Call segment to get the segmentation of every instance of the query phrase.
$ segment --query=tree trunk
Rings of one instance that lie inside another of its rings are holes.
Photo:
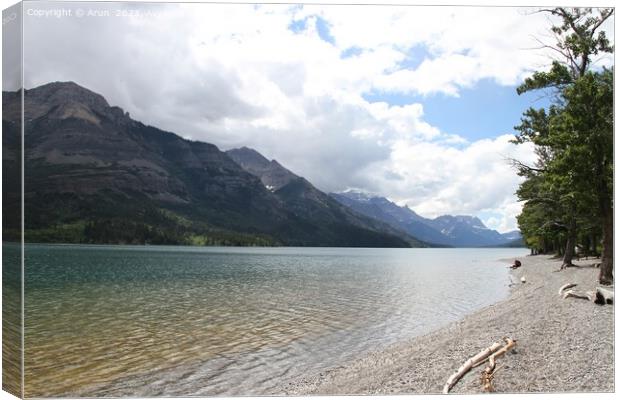
[[[592,237],[590,234],[586,234],[584,241],[583,251],[585,256],[588,257],[592,255],[591,250],[591,243]]]
[[[613,210],[610,203],[605,202],[605,205],[601,204],[602,230],[602,240],[603,244],[602,247],[601,262],[599,276],[599,283],[605,285],[609,285],[613,283]]]
[[[595,256],[597,255],[597,239],[596,234],[593,233],[590,238],[590,247],[591,245],[589,252],[590,255]]]
[[[613,249],[614,245],[613,234],[613,182],[608,182],[605,172],[607,169],[607,161],[604,157],[598,165],[597,175],[599,178],[597,183],[599,214],[601,219],[602,231],[602,240],[601,263],[599,273],[599,283],[605,285],[609,285],[613,283]]]
[[[562,268],[565,268],[573,265],[572,262],[574,255],[574,251],[576,239],[576,230],[577,232],[576,222],[575,218],[571,218],[571,219],[567,233],[566,247],[564,253],[563,259]]]

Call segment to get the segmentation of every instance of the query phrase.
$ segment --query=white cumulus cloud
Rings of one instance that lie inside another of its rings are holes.
[[[103,18],[49,18],[27,17],[24,28],[25,52],[25,84],[27,88],[53,81],[74,81],[104,95],[110,103],[125,108],[134,118],[189,138],[213,143],[224,149],[249,145],[312,181],[325,192],[355,187],[370,190],[409,205],[423,215],[487,213],[487,223],[503,230],[514,228],[519,206],[514,195],[519,180],[503,158],[515,157],[527,162],[532,160],[531,147],[510,145],[507,135],[472,142],[446,132],[424,120],[424,100],[407,104],[368,101],[366,93],[459,96],[461,89],[474,87],[481,79],[490,79],[501,85],[514,85],[536,68],[549,62],[548,54],[530,50],[536,45],[531,36],[545,32],[550,23],[543,14],[531,14],[531,9],[503,7],[442,7],[200,4],[127,4],[121,7],[153,12],[149,17]],[[91,3],[94,10],[118,10],[119,3]],[[58,7],[58,3],[39,3],[36,8]],[[76,3],[63,3],[63,7],[76,8]]]

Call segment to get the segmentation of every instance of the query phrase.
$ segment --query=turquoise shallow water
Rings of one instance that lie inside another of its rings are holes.
[[[268,394],[284,382],[350,361],[369,351],[428,332],[506,297],[510,280],[506,262],[499,259],[525,255],[525,249],[357,249],[335,248],[209,248],[154,246],[93,246],[27,245],[26,252],[25,342],[26,396],[132,396],[253,395]]]

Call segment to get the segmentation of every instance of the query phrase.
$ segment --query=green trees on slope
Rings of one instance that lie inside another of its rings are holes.
[[[519,199],[526,202],[518,219],[519,225],[529,247],[541,251],[558,250],[563,256],[563,266],[571,265],[575,246],[580,246],[586,253],[596,251],[598,239],[602,240],[600,283],[613,282],[613,68],[592,69],[593,57],[600,53],[611,53],[613,49],[600,27],[613,13],[613,9],[557,9],[543,10],[561,18],[562,24],[551,28],[557,40],[556,46],[545,46],[562,55],[562,61],[554,61],[549,71],[535,73],[516,89],[519,94],[529,91],[540,90],[550,91],[554,98],[553,104],[547,109],[527,109],[517,127],[516,143],[534,143],[538,160],[535,166],[530,166],[514,161],[520,175],[526,178],[517,191]]]

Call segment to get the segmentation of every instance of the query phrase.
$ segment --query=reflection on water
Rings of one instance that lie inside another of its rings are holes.
[[[21,375],[22,355],[21,349],[22,331],[22,321],[21,312],[22,308],[21,285],[21,248],[19,244],[3,243],[2,256],[2,389],[16,396],[21,396]]]
[[[520,249],[359,249],[295,248],[257,249],[106,246],[53,246],[31,245],[26,248],[26,396],[61,396],[256,395],[272,393],[283,382],[354,359],[364,353],[432,329],[496,301],[507,295],[508,272],[497,259],[521,253]]]

